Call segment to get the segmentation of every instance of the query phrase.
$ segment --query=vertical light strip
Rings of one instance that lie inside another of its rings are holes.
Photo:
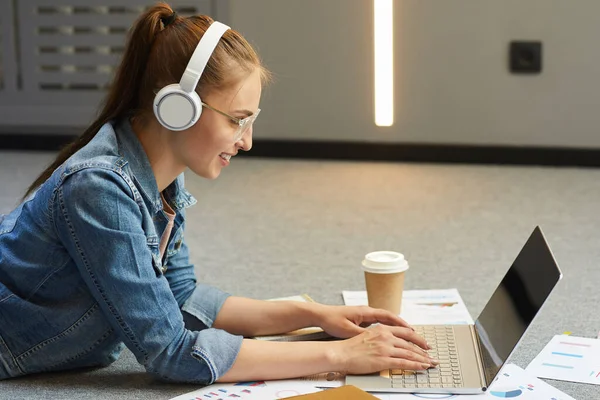
[[[375,124],[378,126],[391,126],[394,122],[394,92],[393,73],[394,69],[393,62],[393,0],[374,0],[374,54],[375,76]]]

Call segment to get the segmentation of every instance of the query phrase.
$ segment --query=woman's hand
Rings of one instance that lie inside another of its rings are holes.
[[[377,309],[366,306],[334,306],[320,305],[321,307],[317,312],[317,325],[330,335],[340,338],[349,338],[363,333],[370,324],[379,323],[391,326],[403,327],[412,330],[406,321],[390,312],[381,309]]]
[[[424,370],[440,363],[439,361],[430,358],[424,350],[429,348],[425,340],[414,332],[411,328],[395,326],[377,325],[352,338],[341,341],[331,342],[335,360],[341,371],[350,374],[366,374],[389,369]]]

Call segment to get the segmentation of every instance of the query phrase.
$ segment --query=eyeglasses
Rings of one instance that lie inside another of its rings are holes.
[[[200,102],[203,106],[228,118],[232,121],[238,125],[238,127],[234,135],[234,142],[239,141],[243,136],[251,127],[258,116],[261,110],[257,108],[257,111],[251,115],[245,118],[241,119],[228,114],[209,105],[203,102]]]

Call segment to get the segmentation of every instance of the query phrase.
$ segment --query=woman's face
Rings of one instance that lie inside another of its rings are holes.
[[[239,125],[227,117],[204,106],[201,116],[195,125],[184,131],[176,133],[175,138],[176,153],[181,162],[198,175],[208,179],[214,179],[219,176],[221,170],[229,165],[239,150],[249,151],[252,146],[252,126],[245,132],[241,139],[235,142],[234,137]],[[242,119],[258,111],[261,94],[261,84],[260,71],[256,69],[251,73],[246,75],[228,91],[214,91],[201,100],[212,107],[237,118]],[[232,156],[230,160],[226,159],[228,155]]]

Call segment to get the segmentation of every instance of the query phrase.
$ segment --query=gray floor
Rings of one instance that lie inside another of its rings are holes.
[[[190,209],[187,236],[199,279],[235,294],[259,298],[269,298],[306,292],[320,302],[342,304],[341,290],[363,290],[363,278],[359,268],[363,255],[372,250],[390,249],[403,252],[411,265],[406,284],[408,289],[458,287],[473,317],[478,315],[493,290],[535,226],[539,224],[544,231],[565,276],[511,360],[524,368],[554,334],[570,331],[577,335],[595,337],[600,327],[598,306],[600,215],[600,169],[583,169],[305,161],[250,159],[235,159],[218,180],[207,182],[188,174],[187,187],[198,199],[198,205]],[[116,399],[127,398],[166,399],[193,390],[193,386],[165,384],[147,377],[127,352],[116,364],[103,370],[41,375],[0,382],[0,399],[17,399],[34,397],[49,399]],[[51,160],[51,153],[0,153],[0,213],[9,211],[37,172]],[[600,399],[600,386],[548,381],[578,400]]]

